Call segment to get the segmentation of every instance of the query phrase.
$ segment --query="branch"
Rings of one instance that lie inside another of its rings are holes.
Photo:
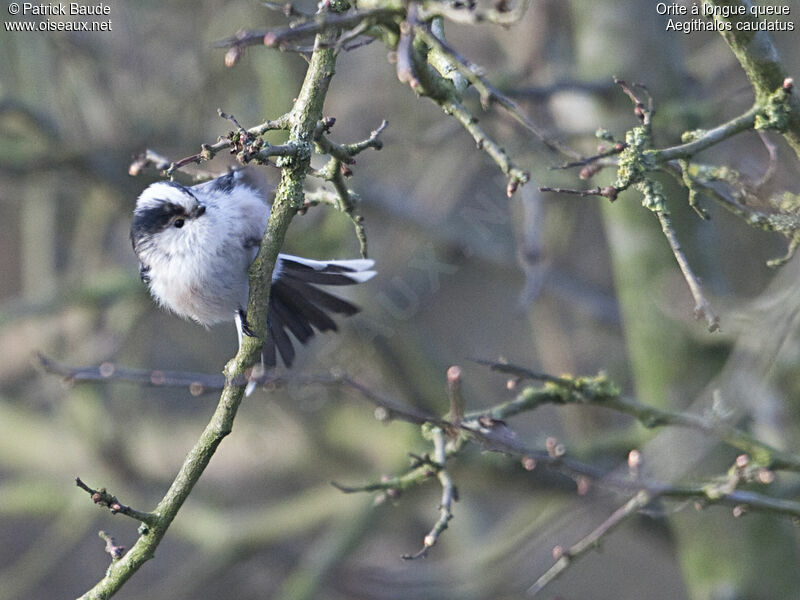
[[[412,560],[426,557],[429,551],[437,542],[442,532],[447,529],[449,521],[454,517],[451,510],[453,501],[458,500],[457,491],[445,466],[447,456],[445,448],[445,436],[443,430],[435,427],[432,432],[434,447],[434,463],[438,465],[437,476],[442,487],[442,496],[439,507],[440,516],[429,533],[424,538],[423,548],[415,554],[401,556],[407,560]]]
[[[350,176],[352,172],[346,165],[355,164],[355,156],[369,148],[382,149],[383,143],[379,137],[389,124],[385,119],[378,128],[372,131],[369,137],[365,140],[351,144],[339,145],[329,140],[325,135],[333,124],[334,119],[325,119],[318,125],[315,137],[318,150],[331,156],[327,165],[313,174],[329,182],[333,185],[337,195],[334,201],[328,202],[339,210],[347,214],[353,223],[360,246],[361,257],[366,258],[368,253],[366,231],[363,224],[363,218],[356,209],[360,199],[357,194],[348,188],[345,178]],[[303,211],[310,205],[307,196]]]
[[[525,411],[532,410],[543,404],[590,404],[623,413],[635,418],[646,428],[673,426],[693,429],[714,435],[722,441],[750,455],[759,464],[773,470],[800,471],[800,457],[778,449],[756,438],[744,431],[728,424],[729,415],[718,415],[705,416],[656,408],[623,396],[619,388],[603,374],[591,377],[566,377],[554,378],[529,371],[523,367],[490,361],[480,361],[496,371],[510,374],[521,379],[543,380],[547,383],[541,387],[525,387],[514,399],[483,411],[467,414],[465,419],[469,421],[485,417],[497,420],[507,419]]]
[[[303,184],[310,165],[311,151],[310,145],[315,126],[322,116],[322,106],[334,70],[335,56],[331,50],[321,48],[313,53],[303,84],[292,111],[278,122],[281,128],[291,125],[289,142],[309,151],[287,157],[283,165],[282,176],[259,252],[250,269],[250,294],[247,313],[250,326],[258,337],[245,336],[235,357],[225,366],[224,373],[226,382],[214,414],[198,440],[189,452],[174,481],[154,512],[158,516],[142,534],[127,554],[110,565],[105,575],[83,598],[87,599],[106,599],[112,596],[154,553],[189,494],[204,471],[222,440],[229,434],[245,391],[244,372],[258,360],[267,330],[266,316],[269,299],[271,275],[290,222],[296,212],[303,204]],[[261,135],[260,127],[271,128],[273,121],[257,128],[253,135]],[[220,149],[228,145],[227,141],[218,143]],[[202,156],[189,162],[198,162],[206,158]],[[330,41],[322,36],[321,42]]]
[[[129,167],[129,175],[137,175],[145,168],[151,166],[161,171],[167,176],[171,176],[177,171],[190,164],[198,164],[212,159],[221,151],[229,148],[240,141],[242,137],[260,140],[262,135],[269,131],[287,129],[289,125],[288,114],[277,119],[268,121],[249,129],[238,131],[225,138],[219,139],[215,144],[202,144],[200,152],[183,158],[177,161],[172,162],[154,151],[148,150],[136,157]],[[269,145],[267,149],[271,148],[275,149],[271,155],[277,155],[282,152],[281,147]],[[219,114],[225,118],[230,117],[218,109]]]
[[[112,514],[122,514],[130,517],[147,525],[152,525],[159,519],[157,514],[142,512],[120,503],[117,498],[109,493],[103,488],[96,490],[88,487],[78,476],[75,481],[77,486],[89,493],[93,502],[107,507]]]
[[[509,26],[518,23],[525,14],[532,0],[518,0],[513,4],[505,0],[495,2],[493,8],[487,10],[479,7],[477,2],[442,2],[434,0],[428,0],[420,3],[420,16],[424,20],[439,16],[456,23],[474,25],[486,22],[498,25]]]
[[[597,548],[602,538],[630,517],[635,515],[643,508],[653,500],[645,490],[638,493],[621,507],[614,512],[611,516],[587,536],[566,550],[558,546],[553,549],[553,555],[557,560],[555,564],[542,575],[538,579],[528,590],[529,595],[534,596],[550,583],[561,575],[576,560],[590,551]]]
[[[389,23],[395,22],[397,18],[403,16],[403,10],[399,8],[377,8],[369,10],[357,11],[345,15],[325,13],[316,16],[313,21],[309,21],[295,26],[277,30],[243,30],[235,36],[223,39],[215,43],[215,47],[222,48],[242,48],[255,45],[262,45],[273,48],[280,48],[289,43],[323,33],[335,33],[344,28],[349,28],[365,23],[375,24],[384,22]],[[315,46],[321,49],[331,48],[334,43],[334,39],[326,37],[315,41]]]
[[[421,23],[417,15],[417,4],[410,4],[407,17],[400,27],[401,34],[397,50],[398,78],[402,81],[408,83],[415,92],[432,100],[447,114],[455,118],[473,138],[478,148],[488,154],[501,170],[508,178],[506,190],[507,196],[511,197],[519,187],[530,181],[530,174],[516,166],[503,148],[490,138],[478,124],[478,119],[471,114],[462,103],[460,91],[454,82],[437,69],[435,58],[430,56],[431,49],[416,34],[420,29]]]
[[[443,34],[436,35],[429,24],[417,23],[414,29],[415,34],[421,38],[432,50],[433,54],[439,53],[443,60],[449,67],[458,71],[479,93],[482,106],[486,109],[491,103],[496,103],[506,110],[509,115],[535,136],[550,149],[574,158],[578,157],[577,153],[565,147],[556,140],[548,138],[544,133],[520,108],[515,102],[501,92],[482,75],[482,69],[461,55],[445,41]],[[431,56],[430,61],[435,60]]]
[[[668,215],[658,211],[657,216],[665,236],[688,285],[695,301],[695,318],[705,318],[710,333],[719,330],[719,318],[713,311],[709,303],[705,297],[699,280],[693,271],[683,252]]]
[[[759,31],[757,27],[759,18],[748,10],[752,5],[748,0],[707,0],[711,6],[726,8],[741,8],[741,14],[731,14],[728,18],[720,14],[714,14],[714,19],[726,23],[731,29],[724,28],[719,30],[721,35],[739,61],[753,88],[757,103],[765,107],[773,92],[788,81],[788,74],[784,66],[769,34],[765,31]],[[792,93],[787,103],[788,109],[781,132],[800,159],[800,97]]]

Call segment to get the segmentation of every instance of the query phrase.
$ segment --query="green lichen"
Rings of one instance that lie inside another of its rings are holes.
[[[689,143],[697,140],[698,139],[702,138],[707,134],[707,130],[701,129],[695,129],[686,131],[681,135],[681,139],[682,143]]]
[[[772,198],[770,202],[776,209],[783,213],[800,214],[800,194],[794,194],[787,191],[782,194],[782,195]]]
[[[617,189],[625,189],[641,181],[644,177],[646,172],[654,168],[655,164],[651,154],[645,151],[650,145],[650,134],[643,125],[629,130],[626,134],[626,148],[620,153],[618,161],[617,179],[614,185]]]
[[[596,130],[594,135],[598,139],[611,142],[615,142],[613,136],[607,129],[601,127]]]
[[[579,377],[574,380],[574,388],[581,393],[583,397],[592,402],[604,402],[610,399],[619,397],[621,391],[618,385],[607,376],[607,374],[601,372],[597,375]]]
[[[642,205],[657,214],[670,215],[666,207],[666,202],[663,193],[663,188],[660,183],[651,179],[646,178],[635,184],[635,188],[643,194]]]
[[[791,108],[790,103],[791,91],[781,87],[770,95],[767,99],[761,111],[756,115],[754,127],[757,130],[774,130],[782,133],[788,130],[791,114]]]

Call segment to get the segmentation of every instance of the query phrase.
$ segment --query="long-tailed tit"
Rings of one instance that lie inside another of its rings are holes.
[[[190,188],[171,182],[157,182],[146,188],[137,200],[131,231],[131,242],[140,262],[140,274],[157,303],[180,316],[207,326],[223,321],[236,320],[240,346],[243,335],[251,335],[247,324],[248,268],[255,257],[265,229],[270,209],[262,194],[246,182],[242,171],[236,171]],[[280,253],[273,272],[267,320],[268,336],[263,348],[262,361],[264,366],[276,366],[278,353],[286,366],[291,366],[296,354],[289,332],[304,345],[317,331],[336,331],[337,327],[330,314],[352,315],[359,310],[356,306],[316,286],[335,286],[362,283],[375,276],[374,261],[365,259],[317,261]]]

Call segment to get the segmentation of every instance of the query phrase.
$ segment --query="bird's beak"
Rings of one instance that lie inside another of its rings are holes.
[[[205,213],[206,209],[205,205],[197,204],[189,214],[188,216],[193,219],[203,215]]]

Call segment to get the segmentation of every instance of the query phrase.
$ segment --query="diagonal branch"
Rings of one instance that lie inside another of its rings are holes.
[[[528,590],[529,595],[534,596],[550,583],[562,574],[576,560],[597,547],[602,538],[626,520],[635,515],[653,499],[647,491],[642,490],[612,514],[607,519],[588,535],[566,550],[556,547],[553,554],[557,559],[556,563],[542,575],[538,579]]]
[[[266,316],[269,299],[271,275],[290,222],[303,201],[303,184],[310,165],[311,151],[288,156],[283,166],[282,176],[259,252],[250,269],[250,295],[248,313],[251,328],[259,337],[245,336],[237,354],[223,369],[226,381],[218,404],[207,426],[188,454],[169,489],[153,512],[158,515],[140,535],[137,541],[124,557],[112,562],[103,578],[81,598],[85,600],[106,599],[114,595],[141,566],[152,557],[175,517],[210,461],[220,443],[232,430],[233,422],[244,395],[245,387],[244,374],[258,359],[267,330]],[[335,53],[329,49],[319,49],[313,54],[301,89],[293,109],[283,124],[291,124],[290,142],[309,149],[316,124],[322,117],[322,107],[334,69]]]

